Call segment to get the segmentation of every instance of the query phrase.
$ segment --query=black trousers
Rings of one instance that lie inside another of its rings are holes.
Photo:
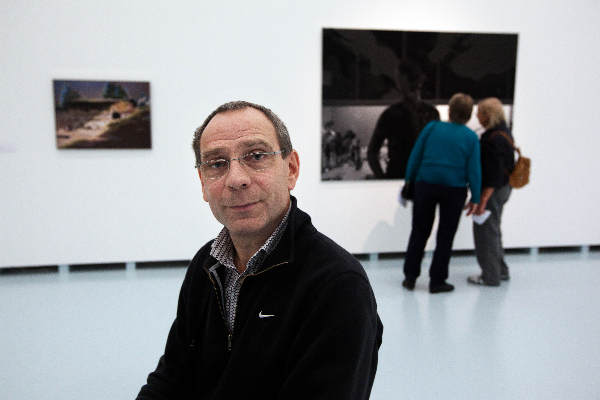
[[[439,221],[435,251],[429,271],[431,285],[442,284],[448,277],[448,268],[453,242],[467,194],[467,187],[453,187],[423,182],[415,182],[415,194],[413,204],[412,227],[404,265],[404,274],[407,279],[414,280],[420,275],[421,264],[426,244],[432,230],[436,208],[439,204]]]

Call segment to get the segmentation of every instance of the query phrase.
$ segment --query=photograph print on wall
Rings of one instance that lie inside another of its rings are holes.
[[[518,34],[507,34],[329,29],[323,31],[322,75],[321,180],[404,179],[406,165],[413,145],[422,128],[431,120],[448,120],[448,101],[453,94],[460,92],[471,95],[476,102],[487,97],[498,97],[504,105],[509,127],[512,121]],[[479,134],[484,131],[477,121],[475,109],[467,126]]]
[[[57,148],[62,149],[151,149],[150,82],[128,81],[62,80],[53,80],[56,138]]]

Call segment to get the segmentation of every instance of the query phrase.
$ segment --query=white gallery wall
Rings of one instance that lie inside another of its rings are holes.
[[[513,192],[503,219],[505,247],[523,247],[600,244],[600,212],[597,206],[600,138],[597,109],[600,90],[600,4],[597,0],[480,2],[467,0],[378,1],[328,0],[298,2],[266,1],[190,2],[102,1],[8,1],[3,1],[0,16],[0,89],[0,267],[60,264],[187,259],[220,229],[202,198],[190,145],[193,131],[216,106],[229,100],[244,99],[270,106],[286,122],[301,160],[301,176],[294,193],[299,199],[299,206],[311,214],[316,227],[354,253],[405,251],[410,229],[410,209],[401,208],[396,200],[401,181],[320,182],[321,79],[321,29],[325,27],[406,30],[519,33],[513,133],[526,154],[532,158],[532,182],[524,189]],[[152,150],[57,150],[55,144],[52,79],[147,80],[151,82],[152,122]],[[455,249],[473,248],[470,220],[464,217],[456,237]]]

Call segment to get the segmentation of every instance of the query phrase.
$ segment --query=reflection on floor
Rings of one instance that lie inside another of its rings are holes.
[[[600,397],[600,383],[596,375],[600,368],[600,253],[592,252],[588,254],[572,253],[508,256],[512,279],[498,288],[472,286],[466,283],[466,276],[479,272],[473,256],[456,257],[452,260],[450,282],[457,286],[454,293],[430,295],[427,291],[427,272],[421,277],[413,293],[402,289],[401,259],[363,262],[376,293],[380,314],[385,326],[378,371],[371,399],[594,399]],[[45,399],[132,399],[159,358],[174,314],[178,291],[185,270],[181,268],[160,268],[146,270],[73,272],[66,274],[0,275],[0,378],[1,398],[16,400]]]

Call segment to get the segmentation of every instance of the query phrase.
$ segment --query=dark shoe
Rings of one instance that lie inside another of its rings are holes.
[[[472,284],[486,286],[499,286],[499,284],[492,284],[485,282],[481,275],[472,275],[474,276],[470,276],[467,278],[467,282]]]
[[[505,281],[511,280],[510,279],[510,278],[509,274],[504,274],[506,275],[501,275],[500,278],[500,280]]]
[[[415,284],[415,280],[412,280],[407,278],[402,282],[402,286],[408,290],[414,290]]]
[[[440,284],[431,285],[430,283],[429,289],[430,293],[436,293],[449,292],[454,290],[454,286],[445,282],[444,282]]]

